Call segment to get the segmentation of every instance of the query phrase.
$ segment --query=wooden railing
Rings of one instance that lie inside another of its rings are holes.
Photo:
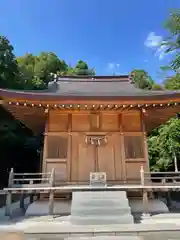
[[[20,188],[29,188],[29,189],[41,187],[54,187],[55,172],[54,167],[51,172],[47,173],[15,173],[12,167],[11,170],[9,174],[8,184],[8,188],[10,189],[15,188],[15,189]],[[6,202],[6,206],[5,215],[10,216],[11,216],[12,193],[12,192],[13,191],[8,191],[7,193]],[[49,199],[50,205],[50,211],[52,211],[52,204],[54,196],[54,192],[50,191]],[[24,203],[25,195],[22,191],[20,199],[20,206],[23,210],[24,208]],[[33,189],[30,195],[30,202],[33,202]]]
[[[15,193],[15,194],[19,193],[21,194],[20,201],[20,207],[24,209],[24,204],[25,194],[31,194],[30,202],[33,202],[33,197],[35,193],[38,194],[48,193],[49,197],[49,215],[53,215],[54,203],[54,195],[56,192],[71,191],[93,191],[97,190],[102,191],[106,190],[133,191],[141,191],[143,194],[144,211],[146,214],[148,207],[148,191],[164,191],[173,190],[180,191],[180,172],[150,172],[144,171],[142,166],[140,170],[140,175],[139,179],[127,179],[126,181],[122,180],[112,180],[107,181],[107,186],[105,187],[99,186],[101,187],[95,188],[89,185],[89,181],[78,181],[68,182],[64,180],[60,181],[58,179],[58,186],[56,180],[54,167],[51,172],[47,173],[14,173],[12,168],[9,174],[8,187],[4,189],[4,194],[8,195],[7,196],[6,201],[6,215],[11,216],[11,212],[12,194]]]
[[[159,184],[166,185],[175,185],[180,184],[180,172],[148,172],[144,171],[143,166],[141,166],[140,172],[140,176],[141,184],[142,186],[153,185]]]
[[[14,168],[12,168],[9,174],[8,187],[9,187],[28,186],[42,184],[46,185],[50,185],[51,179],[52,172],[44,173],[15,173],[13,169]]]

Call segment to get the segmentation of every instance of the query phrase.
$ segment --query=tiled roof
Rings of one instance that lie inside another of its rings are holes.
[[[170,91],[162,90],[160,91],[144,90],[136,88],[135,85],[126,79],[118,80],[119,79],[114,80],[110,79],[102,80],[104,79],[98,79],[92,80],[94,79],[80,78],[61,78],[57,81],[51,82],[50,81],[48,89],[40,91],[21,91],[0,89],[0,97],[5,97],[5,96],[9,97],[15,95],[14,96],[22,95],[22,97],[42,99],[47,98],[57,99],[58,97],[62,97],[67,99],[70,98],[101,98],[105,97],[112,98],[121,98],[130,99],[135,98],[140,99],[144,98],[148,99],[153,98],[162,98],[170,97],[174,98],[176,97],[180,97],[180,91]]]

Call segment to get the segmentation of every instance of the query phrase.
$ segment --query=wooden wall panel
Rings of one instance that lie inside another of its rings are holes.
[[[47,136],[47,158],[54,159],[67,159],[68,155],[68,135],[66,136]]]
[[[142,131],[142,127],[141,118],[140,112],[136,111],[128,111],[130,112],[123,113],[122,116],[122,131],[125,132],[140,132]]]
[[[99,131],[100,129],[99,130],[100,126],[100,115],[97,113],[91,113],[90,115],[89,113],[90,127],[90,131]]]
[[[125,154],[125,158],[128,159],[134,159],[143,158],[145,157],[144,150],[144,137],[142,136],[124,136],[124,142]]]
[[[72,131],[76,132],[81,131],[89,131],[90,127],[90,123],[88,114],[72,114]]]
[[[114,145],[113,138],[112,136],[109,136],[106,144],[102,145],[97,147],[98,155],[98,161],[99,171],[102,172],[106,172],[107,176],[107,180],[115,180],[115,149]]]
[[[47,172],[51,172],[53,167],[55,170],[55,177],[56,181],[64,180],[68,180],[67,173],[67,166],[65,161],[65,163],[63,162],[53,161],[55,162],[49,161],[51,162],[47,161],[46,162],[46,170]]]
[[[79,138],[79,144],[78,149],[79,153],[78,164],[78,180],[81,181],[89,181],[90,177],[90,172],[94,172],[95,170],[95,165],[94,150],[94,146],[90,145],[87,145],[84,140],[84,138],[85,137],[81,136]]]
[[[137,180],[139,179],[140,181],[140,169],[142,165],[145,168],[143,169],[147,169],[147,164],[145,162],[137,161],[133,161],[131,162],[126,162],[126,178],[127,180],[130,179],[128,180],[133,179],[131,180],[135,179],[133,180],[137,179]]]
[[[48,131],[51,132],[60,132],[67,131],[68,129],[68,114],[63,114],[57,111],[50,111],[49,115],[48,124]]]
[[[78,140],[79,136],[76,134],[78,133],[74,133],[72,134],[71,147],[71,158],[70,171],[70,175],[71,181],[77,181],[78,179],[78,166],[79,150],[78,152],[79,138]]]
[[[125,164],[122,158],[122,148],[121,143],[122,145],[121,137],[119,133],[117,133],[113,135],[114,149],[115,166],[115,179],[118,180],[122,180],[124,178],[124,174],[126,174],[122,171],[124,171],[124,164]]]
[[[101,114],[101,130],[106,131],[118,131],[119,129],[119,115],[117,114]]]

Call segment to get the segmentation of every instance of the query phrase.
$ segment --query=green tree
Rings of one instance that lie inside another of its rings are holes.
[[[180,89],[180,72],[179,74],[177,73],[174,77],[168,78],[164,81],[164,87],[169,90],[176,90]]]
[[[20,87],[20,83],[19,70],[15,56],[13,53],[13,46],[12,46],[7,38],[3,36],[0,36],[0,87],[3,88],[16,88]]]
[[[43,89],[48,86],[48,82],[52,80],[52,73],[55,74],[58,72],[67,72],[68,68],[67,64],[63,60],[61,61],[57,56],[57,55],[51,52],[41,52],[39,56],[35,56],[31,54],[27,54],[21,57],[18,57],[17,59],[21,74],[22,80],[24,84],[24,89]]]
[[[85,62],[81,60],[79,60],[76,65],[74,69],[75,76],[76,75],[87,75],[94,76],[95,74],[95,70],[93,69],[89,69],[88,64]]]
[[[174,54],[173,60],[172,60],[168,66],[165,66],[161,68],[164,70],[173,70],[177,72],[179,72],[180,70],[180,9],[176,9],[178,10],[171,12],[169,17],[165,23],[165,28],[168,32],[168,37],[164,40],[162,44],[165,48],[166,49],[165,52],[168,53],[173,52]]]
[[[151,89],[154,90],[163,90],[163,86],[162,86],[159,84],[153,83],[155,84],[153,84]]]
[[[132,74],[132,80],[136,87],[140,88],[141,89],[151,89],[154,83],[154,82],[150,76],[149,76],[147,72],[142,69],[134,69],[131,74]]]
[[[158,170],[158,171],[162,170],[166,170],[167,171],[169,167],[173,166],[176,172],[178,169],[178,165],[180,158],[180,120],[176,118],[170,118],[167,123],[161,126],[156,130],[156,134],[152,133],[148,140],[149,148],[149,156],[151,168],[153,170]]]

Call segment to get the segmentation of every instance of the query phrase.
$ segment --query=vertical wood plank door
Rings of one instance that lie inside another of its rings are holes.
[[[113,136],[109,136],[108,139],[107,143],[103,145],[97,147],[98,165],[98,167],[100,172],[106,172],[107,176],[107,180],[115,180],[115,147],[113,139]]]
[[[73,136],[72,139],[72,151],[71,170],[71,180],[73,181],[77,181],[81,182],[88,181],[89,183],[90,173],[95,171],[95,151],[94,146],[85,143],[85,139],[83,135],[79,134],[80,135]]]

